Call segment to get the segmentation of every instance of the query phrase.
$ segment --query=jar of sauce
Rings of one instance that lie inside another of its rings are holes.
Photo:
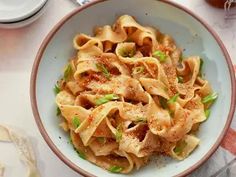
[[[227,0],[206,0],[209,4],[215,7],[220,8],[224,8],[224,5]]]

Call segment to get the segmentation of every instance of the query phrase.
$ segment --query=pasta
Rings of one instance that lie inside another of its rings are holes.
[[[128,15],[123,15],[117,19],[113,26],[97,27],[94,31],[94,37],[81,33],[75,36],[73,42],[77,55],[70,60],[64,71],[64,76],[55,87],[58,112],[63,117],[63,121],[60,125],[65,131],[69,132],[72,143],[79,156],[105,169],[115,173],[128,173],[147,164],[151,156],[163,154],[178,160],[183,160],[199,145],[200,141],[196,136],[199,125],[209,117],[210,112],[209,108],[217,97],[217,93],[213,92],[208,81],[203,78],[201,72],[203,61],[199,56],[182,57],[182,51],[176,45],[172,37],[160,32],[157,28],[143,26],[136,22],[134,18]]]

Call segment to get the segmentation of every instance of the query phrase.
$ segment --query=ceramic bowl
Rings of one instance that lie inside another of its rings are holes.
[[[142,177],[146,176],[150,177],[163,176],[161,177],[178,176],[184,176],[192,172],[211,156],[219,145],[231,122],[235,107],[236,88],[235,87],[235,78],[231,61],[229,56],[223,44],[220,39],[212,29],[202,20],[187,9],[172,2],[161,0],[99,0],[80,7],[66,16],[54,27],[44,40],[38,53],[32,70],[31,81],[31,99],[34,116],[41,133],[47,143],[57,156],[69,166],[76,171],[86,176],[92,176],[113,177],[117,176]],[[76,153],[68,142],[68,135],[61,130],[58,125],[60,121],[56,116],[55,96],[52,90],[62,71],[69,58],[75,54],[72,46],[72,40],[75,35],[80,32],[92,34],[94,26],[102,26],[108,24],[113,24],[116,18],[123,14],[128,14],[134,16],[140,24],[154,26],[160,29],[162,32],[167,33],[174,37],[178,45],[184,49],[184,55],[200,55],[205,61],[203,71],[215,91],[219,93],[218,99],[213,106],[211,110],[211,115],[208,120],[201,125],[200,130],[197,135],[201,141],[200,145],[189,157],[182,161],[171,160],[167,160],[164,167],[158,168],[158,166],[154,161],[138,171],[127,175],[116,174],[112,174],[78,157]]]

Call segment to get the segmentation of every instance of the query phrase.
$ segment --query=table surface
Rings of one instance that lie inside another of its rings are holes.
[[[32,140],[37,159],[39,169],[42,177],[58,177],[62,176],[71,177],[78,177],[79,175],[68,167],[61,161],[56,156],[49,148],[43,139],[35,123],[31,109],[29,91],[31,69],[38,49],[41,43],[47,34],[52,28],[61,18],[72,10],[76,8],[76,6],[71,0],[50,0],[48,8],[41,18],[32,24],[24,28],[8,30],[0,29],[0,81],[1,85],[0,90],[0,123],[17,126],[26,132]],[[228,21],[224,21],[224,11],[210,7],[204,0],[172,0],[178,3],[182,4],[196,13],[208,22],[215,30],[219,35],[224,43],[234,63],[236,63],[236,20]],[[2,143],[0,147],[0,162],[4,162],[6,166],[5,177],[25,176],[26,171],[24,167],[17,158],[17,153],[12,145]],[[236,122],[235,118],[231,127],[236,128]]]

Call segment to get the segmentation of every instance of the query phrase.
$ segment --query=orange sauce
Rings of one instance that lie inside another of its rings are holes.
[[[220,8],[224,8],[224,3],[228,0],[206,0],[209,4],[215,7]],[[234,5],[233,3],[232,6]]]

